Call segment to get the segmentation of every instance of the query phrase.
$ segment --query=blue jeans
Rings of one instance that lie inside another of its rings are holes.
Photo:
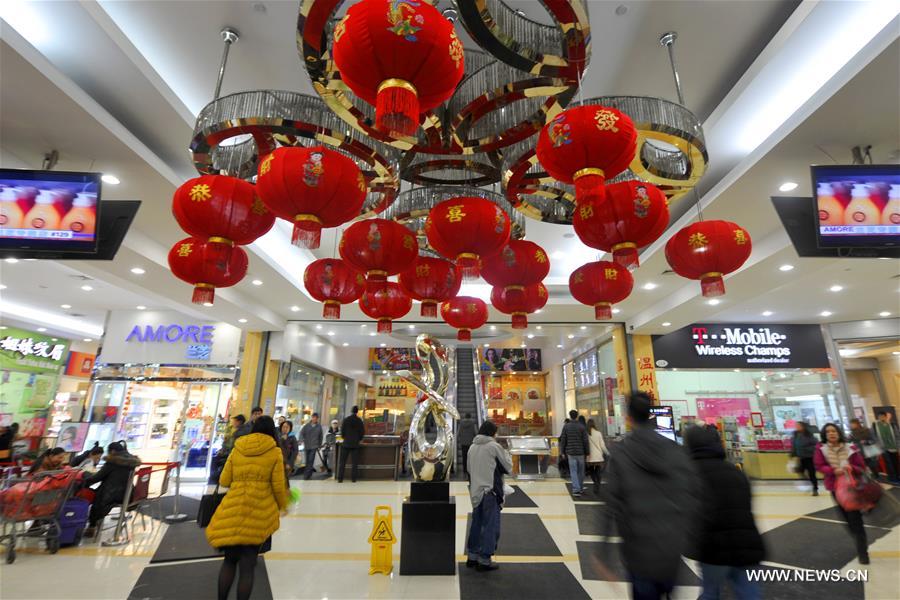
[[[567,455],[569,463],[570,473],[573,493],[579,493],[583,491],[583,487],[585,474],[585,455]]]
[[[490,492],[486,492],[481,501],[473,510],[472,521],[467,543],[468,560],[476,560],[480,563],[486,565],[491,564],[491,557],[495,553],[500,534],[500,508],[496,496]]]
[[[631,575],[632,593],[632,600],[658,600],[662,597],[668,597],[674,587],[674,582],[665,582],[642,578]]]
[[[699,600],[718,600],[727,580],[731,583],[733,594],[738,600],[758,600],[762,597],[758,582],[748,580],[747,568],[759,568],[755,566],[747,567],[736,567],[724,565],[713,565],[701,562],[702,590]]]

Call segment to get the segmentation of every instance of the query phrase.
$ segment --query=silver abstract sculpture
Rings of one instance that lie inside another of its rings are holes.
[[[460,419],[459,413],[456,408],[445,399],[450,377],[450,350],[428,334],[420,334],[416,341],[416,354],[424,370],[423,379],[407,370],[398,371],[398,375],[416,386],[424,394],[424,399],[418,403],[411,419],[407,455],[416,481],[443,481],[447,479],[453,460],[453,424],[451,419]],[[433,419],[434,431],[425,432],[429,414]]]

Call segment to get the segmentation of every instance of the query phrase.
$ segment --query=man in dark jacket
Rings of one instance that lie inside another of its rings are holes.
[[[565,424],[559,438],[560,453],[566,457],[571,475],[572,491],[573,496],[578,497],[582,496],[585,471],[585,460],[590,451],[590,443],[586,429],[578,420],[578,413],[574,410],[570,410],[570,422]]]
[[[322,427],[319,421],[319,417],[318,413],[313,413],[310,421],[303,425],[300,431],[300,438],[304,445],[305,464],[304,475],[304,480],[310,480],[314,472],[314,464],[317,451],[321,447],[324,435]]]
[[[608,469],[608,501],[622,538],[623,561],[630,574],[633,598],[637,600],[656,599],[671,592],[689,539],[688,525],[697,518],[697,482],[694,467],[681,447],[656,432],[650,418],[651,401],[647,393],[633,393],[629,401],[627,417],[632,430],[621,443],[612,446]]]
[[[114,442],[108,445],[104,464],[99,471],[87,477],[82,481],[85,487],[100,483],[91,506],[89,517],[89,528],[85,530],[84,536],[89,538],[94,535],[94,529],[102,518],[109,514],[113,507],[123,502],[129,479],[141,462],[139,457],[129,454],[121,442]]]
[[[467,458],[469,450],[477,433],[478,428],[475,421],[471,417],[471,413],[465,413],[464,418],[459,421],[458,428],[457,440],[461,450],[462,462],[464,473],[468,476]]]
[[[798,421],[792,439],[792,445],[790,455],[798,458],[800,466],[799,474],[806,474],[812,486],[813,489],[812,496],[818,496],[818,482],[815,468],[813,462],[813,457],[816,449],[817,441],[813,435],[809,425],[803,421]]]
[[[759,584],[747,578],[747,569],[758,565],[765,557],[763,541],[756,527],[751,508],[751,488],[746,476],[733,465],[725,460],[725,452],[716,429],[711,426],[691,426],[685,432],[685,444],[696,467],[700,482],[701,509],[692,549],[686,555],[701,563],[703,585],[702,598],[719,598],[726,581],[731,583],[735,596],[740,599],[760,598]]]
[[[358,406],[351,407],[351,414],[344,419],[341,425],[341,432],[342,442],[340,448],[340,458],[338,470],[337,479],[339,483],[343,481],[346,463],[349,454],[351,456],[352,462],[351,478],[352,482],[356,482],[358,474],[358,464],[360,447],[365,434],[365,427],[363,421],[357,416],[358,410]]]

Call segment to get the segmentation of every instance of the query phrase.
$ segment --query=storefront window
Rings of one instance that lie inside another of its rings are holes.
[[[577,357],[573,363],[572,372],[574,383],[575,406],[577,411],[587,419],[593,419],[596,426],[606,436],[616,435],[623,429],[624,421],[623,411],[617,398],[616,359],[613,343],[609,341]]]
[[[488,416],[498,427],[500,436],[514,435],[551,435],[551,423],[549,417],[549,399],[545,374],[537,372],[525,373],[516,373],[495,371],[488,374],[483,374],[482,378],[485,383],[487,390],[485,394]]]
[[[279,381],[276,391],[274,418],[282,416],[293,422],[294,431],[298,431],[314,412],[322,414],[323,402],[323,395],[326,373],[303,363],[293,361],[281,363],[279,369]]]

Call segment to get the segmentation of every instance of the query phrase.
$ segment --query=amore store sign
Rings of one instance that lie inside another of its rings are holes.
[[[695,324],[666,335],[653,337],[653,349],[656,366],[664,368],[695,368],[699,369],[720,368],[826,368],[830,367],[821,328],[817,325],[706,324]]]
[[[181,343],[187,344],[185,358],[196,360],[209,360],[215,331],[215,325],[191,325],[169,324],[156,326],[148,325],[135,325],[125,339],[126,342],[156,343],[166,343],[170,344]]]

